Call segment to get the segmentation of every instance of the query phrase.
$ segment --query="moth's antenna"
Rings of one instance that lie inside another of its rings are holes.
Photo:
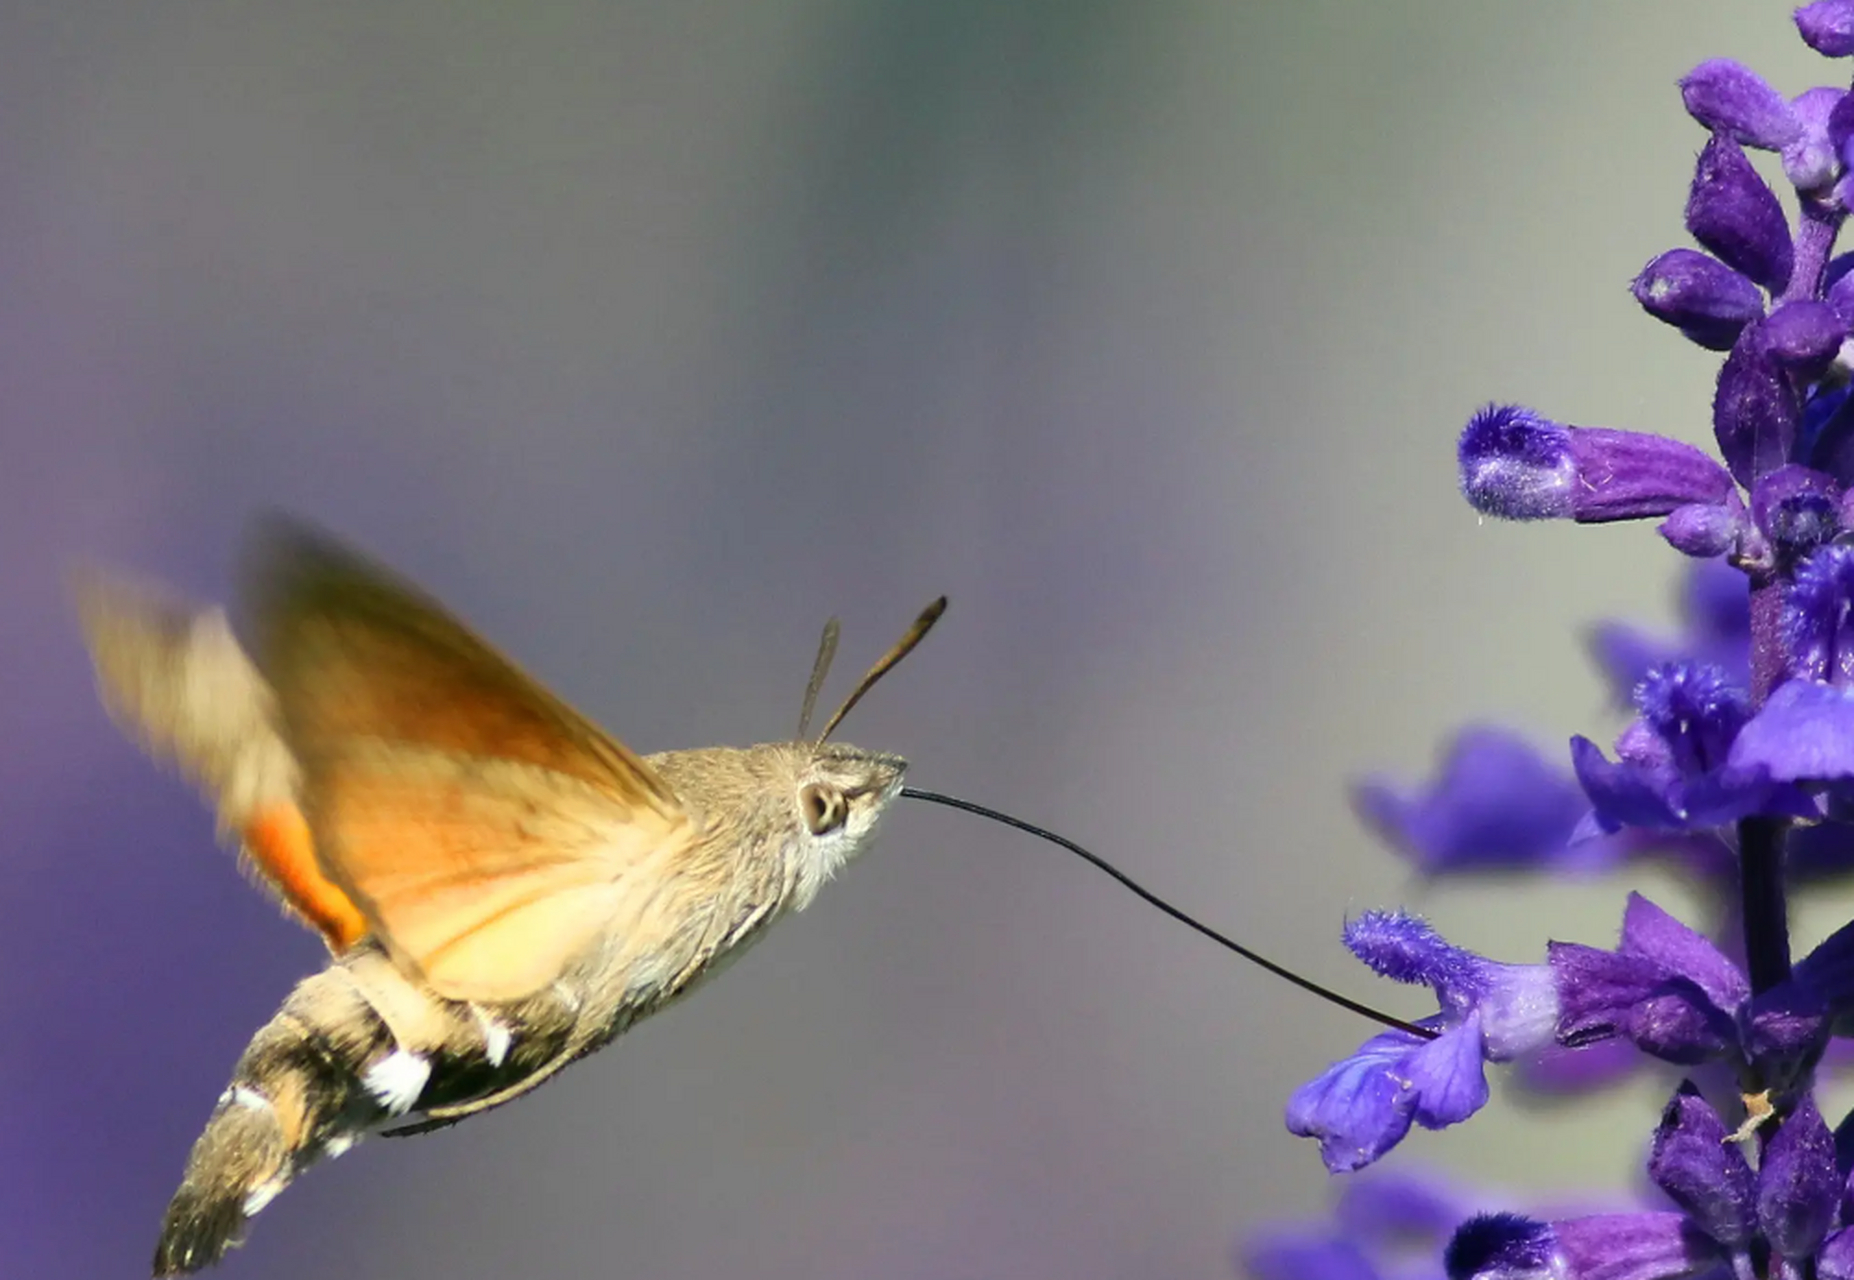
[[[796,741],[805,741],[817,698],[834,658],[839,638],[840,625],[837,618],[831,617],[825,624],[809,680],[804,695]]]
[[[1435,1030],[1393,1016],[1331,990],[1272,961],[1206,925],[1137,883],[1103,858],[1063,836],[1010,815],[961,798],[904,786],[900,795],[953,808],[984,817],[1054,843],[1101,870],[1144,901],[1253,964],[1334,1005],[1393,1029],[1431,1040],[1440,1034]]]
[[[856,704],[878,680],[911,652],[928,633],[947,608],[947,597],[941,596],[926,606],[900,639],[866,674],[826,724],[816,741],[821,745]]]

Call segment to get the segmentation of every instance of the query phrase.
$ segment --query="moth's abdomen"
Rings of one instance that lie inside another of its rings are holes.
[[[495,1092],[532,1073],[544,1058],[559,1054],[571,1024],[557,1017],[512,1017],[542,1009],[492,1011],[444,1000],[403,978],[378,951],[366,945],[301,983],[248,1045],[189,1157],[182,1183],[167,1209],[154,1259],[155,1276],[184,1275],[215,1263],[240,1240],[247,1222],[315,1160],[341,1154],[368,1132],[419,1111],[442,1112]]]

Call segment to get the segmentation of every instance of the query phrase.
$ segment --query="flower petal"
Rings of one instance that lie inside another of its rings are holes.
[[[1712,1238],[1729,1249],[1747,1248],[1756,1227],[1757,1178],[1738,1146],[1730,1142],[1728,1129],[1690,1081],[1684,1081],[1664,1111],[1654,1139],[1647,1172],[1656,1184]]]
[[[1741,969],[1705,936],[1695,931],[1639,893],[1631,891],[1624,912],[1619,953],[1651,959],[1670,972],[1693,981],[1719,1010],[1733,1011],[1750,996],[1749,983]]]
[[[1854,779],[1854,688],[1798,679],[1781,684],[1739,735],[1730,752],[1730,766],[1740,770],[1762,769],[1773,779],[1784,782]]]
[[[1836,1171],[1834,1140],[1812,1099],[1805,1095],[1792,1113],[1784,1118],[1765,1146],[1759,1176],[1757,1206],[1760,1227],[1777,1255],[1800,1262],[1812,1256],[1826,1235],[1839,1202],[1842,1182]]]
[[[1412,1054],[1403,1065],[1407,1080],[1418,1096],[1414,1119],[1428,1129],[1439,1129],[1464,1121],[1487,1104],[1490,1091],[1485,1077],[1483,1040],[1479,1014],[1471,1014],[1464,1023],[1448,1030]]]
[[[1298,1136],[1318,1138],[1324,1163],[1330,1172],[1349,1172],[1370,1165],[1401,1141],[1411,1125],[1417,1102],[1416,1092],[1404,1080],[1401,1070],[1411,1053],[1430,1042],[1403,1032],[1387,1032],[1365,1042],[1354,1055],[1334,1063],[1313,1080],[1297,1089],[1288,1102],[1285,1119],[1288,1130]]]

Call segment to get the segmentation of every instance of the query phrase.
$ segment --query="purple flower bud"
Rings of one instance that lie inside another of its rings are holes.
[[[1686,211],[1686,225],[1695,238],[1717,257],[1776,295],[1788,285],[1793,263],[1793,250],[1787,220],[1778,200],[1735,141],[1716,133],[1699,157]]]
[[[1720,370],[1713,405],[1714,434],[1732,476],[1747,487],[1758,477],[1788,462],[1801,416],[1801,407],[1789,380],[1765,349],[1760,322],[1746,327]]]
[[[1829,122],[1833,112],[1845,94],[1842,89],[1830,87],[1816,87],[1792,99],[1791,107],[1801,127],[1797,138],[1783,149],[1782,161],[1787,179],[1800,191],[1815,191],[1832,183],[1837,170],[1838,152],[1831,139]]]
[[[1747,517],[1742,504],[1734,495],[1725,503],[1696,503],[1677,508],[1656,529],[1675,550],[1693,557],[1707,559],[1726,555],[1737,549],[1747,525]]]
[[[1448,1280],[1562,1280],[1564,1273],[1554,1232],[1547,1224],[1508,1213],[1476,1215],[1458,1228],[1447,1248],[1444,1260]]]
[[[1780,150],[1796,140],[1802,129],[1786,100],[1760,76],[1741,64],[1728,59],[1714,59],[1699,65],[1679,82],[1687,112],[1708,129],[1726,132],[1742,144],[1766,150]]]
[[[1830,57],[1854,56],[1854,0],[1817,0],[1796,10],[1794,20],[1804,41],[1817,52]]]
[[[1757,1205],[1760,1228],[1776,1254],[1797,1262],[1809,1258],[1824,1239],[1838,1205],[1843,1181],[1837,1173],[1833,1138],[1811,1098],[1805,1095],[1790,1115],[1784,1118],[1764,1149],[1759,1178]]]
[[[1473,415],[1459,443],[1460,480],[1468,502],[1483,513],[1511,519],[1567,518],[1586,523],[1662,516],[1687,503],[1720,501],[1733,490],[1731,478],[1716,462],[1688,444],[1646,433],[1560,426],[1520,406],[1490,406]]]
[[[1815,380],[1825,371],[1847,337],[1847,327],[1828,303],[1811,300],[1800,300],[1778,306],[1765,321],[1761,331],[1765,348],[1780,365],[1806,380]]]
[[[1815,549],[1839,533],[1841,489],[1830,476],[1801,466],[1785,464],[1758,480],[1753,489],[1751,507],[1752,519],[1778,549],[1788,556],[1799,556]]]
[[[1676,327],[1697,344],[1713,350],[1729,350],[1746,324],[1763,316],[1764,300],[1761,290],[1750,279],[1708,255],[1688,248],[1676,248],[1653,258],[1631,284],[1631,292],[1641,306],[1653,316]]]
[[[1742,1249],[1749,1243],[1755,1228],[1756,1177],[1741,1151],[1727,1140],[1730,1132],[1690,1080],[1683,1083],[1665,1109],[1654,1139],[1647,1171],[1654,1182],[1712,1238],[1729,1249]]]

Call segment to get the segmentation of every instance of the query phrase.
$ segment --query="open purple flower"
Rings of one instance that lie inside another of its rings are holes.
[[[1571,743],[1572,766],[1593,807],[1593,829],[1611,833],[1629,827],[1663,831],[1693,831],[1719,827],[1754,814],[1809,816],[1814,812],[1806,797],[1775,782],[1767,768],[1734,757],[1731,751],[1750,717],[1749,698],[1722,669],[1692,662],[1676,662],[1650,669],[1636,688],[1634,699],[1640,714],[1616,741],[1617,760],[1612,763],[1595,743],[1579,735]]]
[[[1369,912],[1348,923],[1344,940],[1357,957],[1380,974],[1401,982],[1431,986],[1441,1011],[1418,1024],[1437,1033],[1431,1040],[1398,1029],[1376,1035],[1293,1094],[1285,1116],[1290,1132],[1319,1139],[1323,1162],[1336,1173],[1370,1165],[1402,1140],[1413,1123],[1435,1130],[1466,1120],[1488,1101],[1484,1062],[1508,1060],[1551,1044],[1559,1015],[1554,980],[1548,966],[1496,963],[1448,943],[1419,918],[1397,912]]]

